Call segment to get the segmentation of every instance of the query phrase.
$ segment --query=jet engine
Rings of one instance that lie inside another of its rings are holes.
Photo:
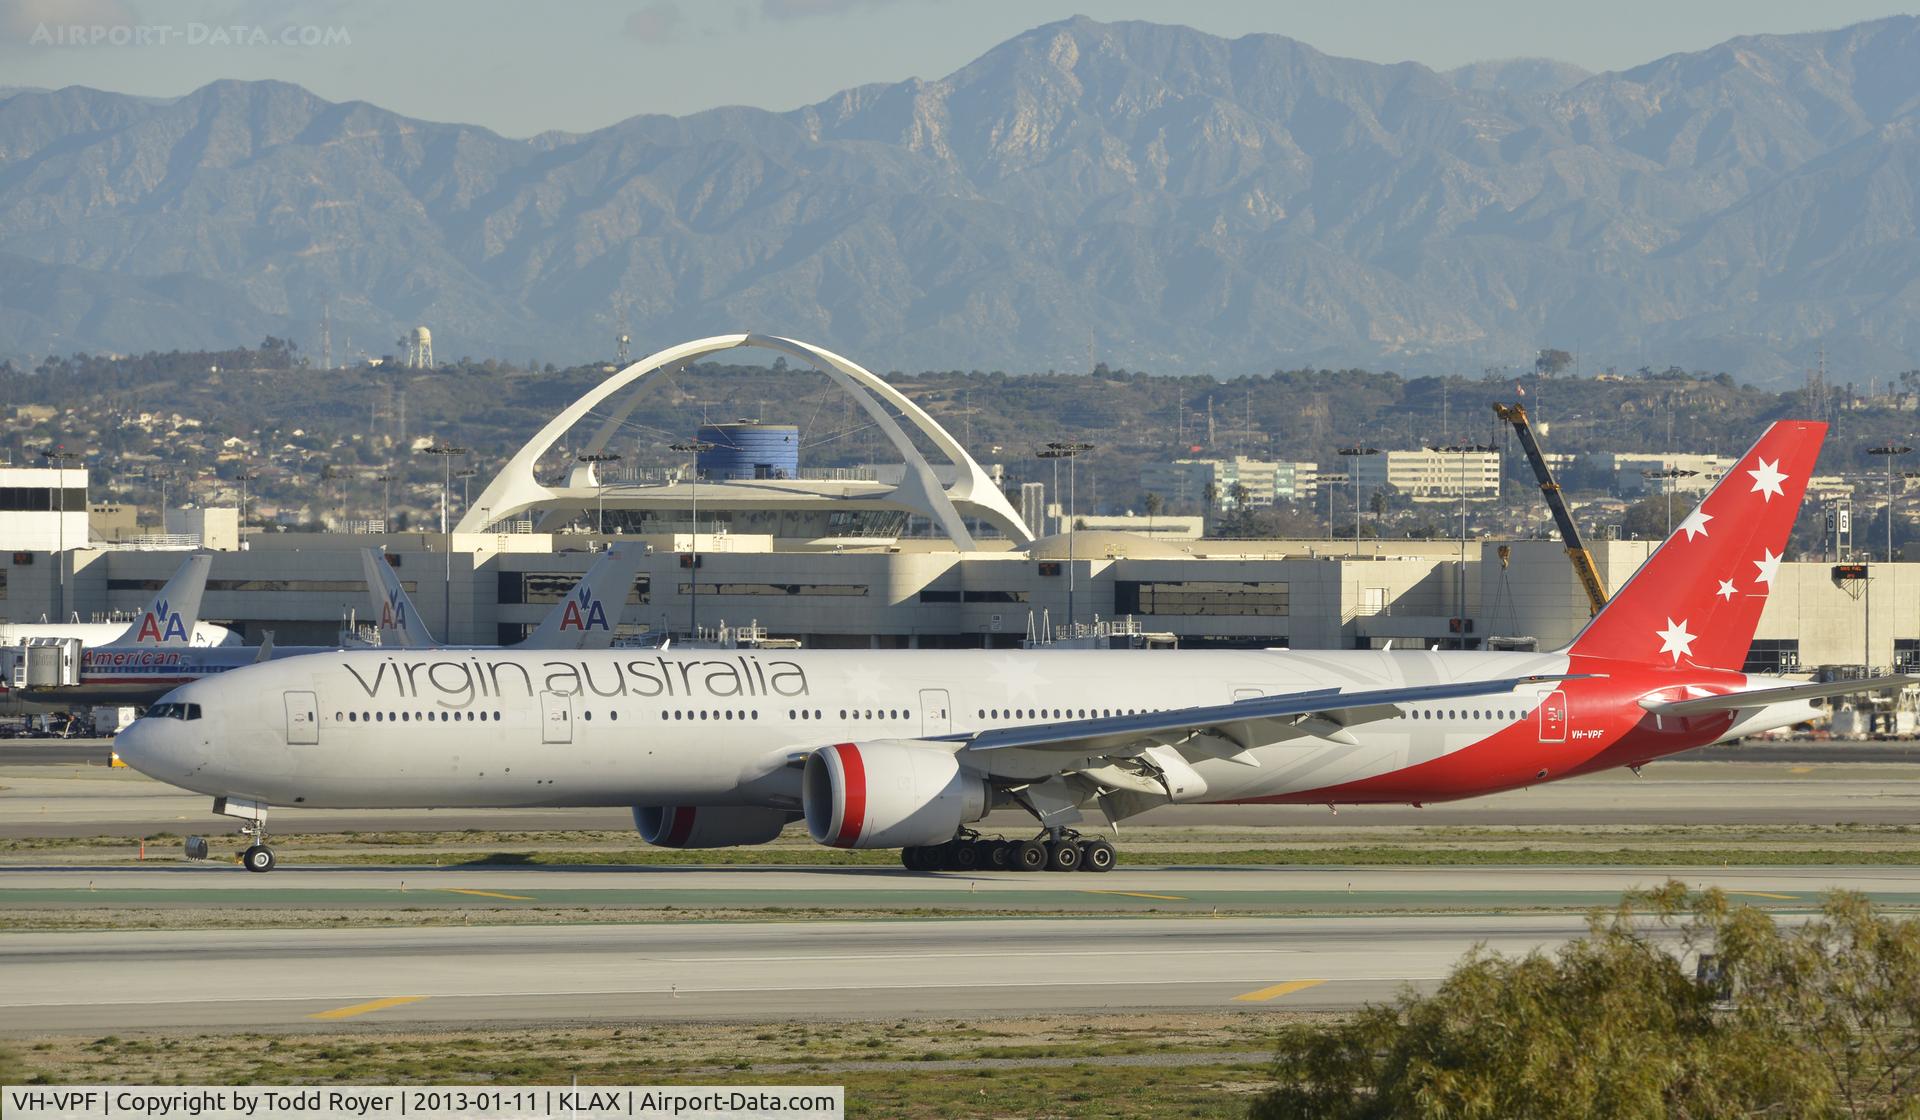
[[[802,796],[804,816],[810,837],[818,843],[845,848],[892,848],[943,843],[951,839],[962,824],[982,818],[991,806],[991,792],[985,778],[962,767],[951,747],[907,741],[844,743],[820,749],[808,757],[803,770]]]
[[[797,814],[781,809],[745,806],[636,806],[633,811],[636,828],[644,841],[653,846],[677,849],[701,849],[763,844],[773,841],[786,825],[797,818]]]

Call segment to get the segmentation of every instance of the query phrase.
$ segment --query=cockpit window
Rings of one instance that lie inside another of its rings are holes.
[[[145,714],[146,718],[188,720],[197,720],[201,718],[201,707],[198,703],[162,702],[151,705]]]

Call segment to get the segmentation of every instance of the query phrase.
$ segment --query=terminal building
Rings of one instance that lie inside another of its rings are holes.
[[[751,624],[814,648],[1005,648],[1095,622],[1121,619],[1189,647],[1400,648],[1553,648],[1568,642],[1588,617],[1587,602],[1558,541],[1220,540],[1092,527],[1036,533],[1034,494],[1006,495],[1001,480],[907,397],[845,358],[788,339],[731,334],[674,347],[608,377],[538,431],[479,492],[449,534],[230,533],[231,511],[175,512],[165,540],[116,541],[87,536],[84,473],[33,470],[19,475],[20,492],[76,491],[0,512],[0,613],[15,623],[133,611],[172,574],[187,546],[215,552],[201,614],[260,642],[270,631],[278,644],[326,643],[368,613],[359,549],[385,546],[423,619],[442,639],[461,644],[511,643],[525,634],[610,541],[639,539],[647,552],[629,596],[623,629],[633,635],[683,635]],[[663,370],[684,371],[697,357],[740,346],[760,347],[812,365],[854,396],[901,455],[897,469],[811,470],[798,453],[798,430],[771,417],[704,427],[680,470],[623,472],[607,447]],[[1872,564],[1865,579],[1836,580],[1831,562],[1782,563],[1755,644],[1751,668],[1794,672],[1841,664],[1920,665],[1920,564]],[[1619,588],[1654,544],[1612,541],[1593,548],[1605,585]]]

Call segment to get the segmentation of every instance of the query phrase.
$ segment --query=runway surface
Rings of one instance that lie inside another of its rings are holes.
[[[651,869],[636,871],[354,869],[279,871],[264,878],[224,866],[117,871],[9,870],[0,908],[116,904],[199,905],[442,907],[730,905],[748,896],[908,911],[934,904],[1012,909],[1080,905],[1089,898],[1126,916],[925,918],[858,921],[668,922],[461,927],[18,933],[0,935],[0,1032],[366,1026],[691,1018],[864,1018],[1168,1008],[1348,1008],[1439,977],[1475,942],[1511,954],[1556,944],[1585,930],[1579,913],[1526,910],[1611,904],[1624,887],[1664,881],[1667,869],[1142,869],[1096,875],[919,875],[874,869]],[[1671,873],[1693,885],[1717,884],[1756,904],[1803,913],[1825,888],[1859,888],[1889,906],[1920,907],[1920,868],[1681,869]],[[1212,917],[1212,906],[1320,910],[1314,916]]]
[[[1907,762],[1746,762],[1673,760],[1650,765],[1638,777],[1623,769],[1462,802],[1341,808],[1335,819],[1321,806],[1170,805],[1129,819],[1128,826],[1219,827],[1302,826],[1352,828],[1392,826],[1791,824],[1920,824],[1920,767]],[[210,815],[210,799],[151,781],[131,770],[82,765],[0,765],[0,838],[103,836],[134,837],[226,831],[232,823]],[[369,831],[632,829],[628,809],[324,810],[274,807],[273,826],[279,834]],[[995,814],[987,828],[1029,832],[1030,818],[1016,812]]]

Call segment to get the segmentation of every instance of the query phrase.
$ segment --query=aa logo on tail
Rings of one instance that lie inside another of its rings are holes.
[[[189,636],[180,613],[171,609],[168,601],[160,600],[155,603],[153,609],[144,613],[136,637],[137,642],[164,643],[176,639],[187,642]]]
[[[607,616],[602,603],[585,588],[581,588],[568,601],[563,612],[559,626],[560,631],[577,630],[582,631],[610,629]]]
[[[380,625],[382,629],[403,630],[407,628],[407,603],[401,590],[397,589],[387,594]]]

